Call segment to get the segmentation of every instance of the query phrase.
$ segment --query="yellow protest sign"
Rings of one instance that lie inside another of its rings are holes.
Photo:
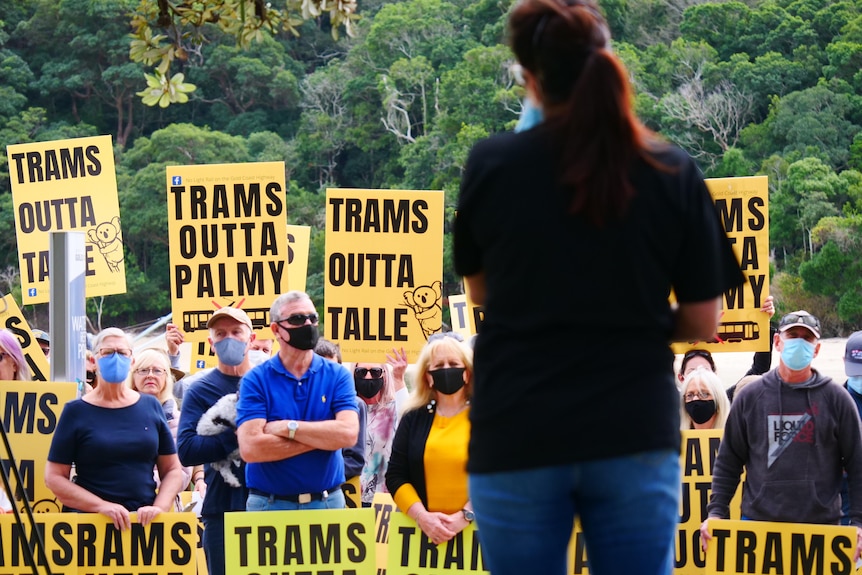
[[[769,351],[769,315],[759,310],[769,293],[769,231],[768,208],[768,178],[764,176],[708,179],[706,183],[746,280],[743,286],[728,291],[723,297],[723,308],[717,332],[718,340],[714,342],[694,342],[673,344],[674,353],[683,353],[694,346],[714,352],[724,352]]]
[[[350,509],[357,509],[362,507],[361,503],[360,484],[360,478],[358,474],[346,480],[341,486],[345,499],[346,507]]]
[[[269,308],[275,297],[287,289],[287,241],[284,162],[173,166],[166,167],[171,272],[172,312],[190,341],[205,341],[207,337],[206,322],[214,310],[224,306],[240,307],[248,313],[256,331],[269,330]]]
[[[293,225],[287,224],[288,260],[287,264],[288,276],[288,290],[306,291],[306,284],[310,244],[310,236],[311,230],[310,226],[305,226]]]
[[[374,553],[374,518],[372,509],[360,509],[239,512],[224,513],[225,533],[226,573],[233,575],[254,575],[264,573],[306,573],[310,575],[371,575],[375,574]]]
[[[477,306],[467,294],[449,295],[450,320],[452,325],[452,331],[458,333],[467,341],[474,335],[478,333],[484,318],[484,306]]]
[[[23,304],[46,303],[49,299],[49,246],[51,232],[83,231],[86,238],[86,293],[87,297],[126,293],[123,244],[112,143],[110,135],[84,138],[10,145],[7,151],[15,216]]]
[[[397,509],[391,494],[387,493],[378,492],[374,494],[372,504],[375,514],[375,529],[376,557],[377,571],[378,575],[385,574],[387,569],[388,559],[388,549],[390,522],[390,518]]]
[[[442,191],[361,190],[327,189],[326,209],[325,320],[326,337],[339,344],[345,361],[361,361],[380,362],[391,349],[403,347],[409,358],[416,358],[430,335],[442,331],[442,261],[444,208]]]
[[[20,472],[24,490],[35,511],[42,513],[60,512],[61,506],[53,494],[44,484],[44,470],[53,433],[64,405],[76,397],[77,387],[72,383],[58,383],[5,381],[0,383],[0,405],[11,448]],[[10,471],[10,480],[13,491],[10,501],[20,509],[24,508],[21,489]],[[3,452],[2,464],[8,471],[10,463]]]
[[[217,367],[218,361],[214,351],[207,341],[191,343],[190,366],[190,374],[205,369]]]
[[[453,573],[464,574],[489,573],[484,563],[475,524],[471,523],[450,541],[436,545],[430,541],[413,520],[401,512],[391,514],[389,526],[390,530],[387,575],[435,575],[441,573]]]
[[[468,313],[468,307],[467,296],[463,294],[457,295],[449,295],[448,300],[450,315],[450,319],[452,331],[462,336],[465,340],[469,339],[472,335],[470,319]]]
[[[711,575],[738,573],[769,574],[786,573],[813,574],[817,573],[850,574],[855,572],[853,557],[856,545],[856,528],[851,526],[841,526],[721,520],[712,519],[709,523],[712,539],[708,544],[706,574]]]
[[[677,533],[675,545],[675,575],[693,575],[702,574],[706,559],[701,547],[700,534],[700,526],[707,516],[707,507],[711,491],[713,467],[724,431],[720,430],[687,430],[682,432],[680,463],[682,474],[679,527]],[[730,507],[731,519],[740,519],[741,486],[731,500]]]
[[[90,513],[48,513],[36,515],[38,529],[43,532],[45,551],[53,575],[85,575],[95,573],[107,575],[196,575],[195,549],[197,544],[196,517],[189,513],[161,513],[147,528],[136,522],[136,514],[132,514],[133,521],[130,530],[118,531],[104,515]],[[0,568],[3,572],[28,573],[31,569],[24,547],[31,540],[36,549],[36,564],[44,566],[30,524],[16,525],[14,516],[8,514],[0,516]]]
[[[47,381],[50,375],[49,366],[45,356],[33,335],[30,327],[23,315],[17,303],[10,293],[0,300],[0,325],[15,335],[21,345],[24,355],[32,374],[34,380],[41,381]]]

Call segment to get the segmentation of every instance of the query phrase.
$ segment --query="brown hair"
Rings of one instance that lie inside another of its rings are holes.
[[[541,93],[547,125],[558,153],[557,162],[559,178],[570,195],[570,213],[583,215],[598,226],[623,215],[635,193],[628,177],[629,168],[639,156],[656,166],[658,164],[646,153],[657,147],[661,140],[636,118],[632,104],[632,92],[625,67],[610,50],[610,31],[594,0],[522,0],[515,8],[509,20],[510,44],[519,63],[535,78]]]

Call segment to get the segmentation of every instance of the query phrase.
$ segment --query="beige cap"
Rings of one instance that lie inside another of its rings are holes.
[[[224,317],[229,317],[240,323],[247,325],[250,330],[253,330],[252,322],[246,312],[238,308],[228,306],[224,306],[214,312],[207,322],[207,328],[210,328],[215,321]]]

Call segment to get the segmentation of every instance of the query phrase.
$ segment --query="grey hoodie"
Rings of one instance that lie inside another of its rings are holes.
[[[776,370],[771,370],[762,379],[748,385],[734,398],[713,472],[712,492],[707,510],[711,517],[729,518],[728,505],[735,492],[744,466],[747,474],[742,497],[742,515],[750,520],[828,524],[838,524],[841,516],[840,489],[843,469],[847,470],[850,493],[850,518],[853,525],[862,527],[862,432],[856,406],[847,391],[827,377],[813,370],[813,378],[807,382],[790,385],[780,379]]]

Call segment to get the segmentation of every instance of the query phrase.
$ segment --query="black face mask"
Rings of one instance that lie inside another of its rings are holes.
[[[290,346],[300,350],[313,350],[319,339],[319,334],[318,327],[310,324],[305,325],[285,330],[289,335],[289,339],[286,343]]]
[[[86,375],[85,379],[88,384],[92,385],[95,380],[96,376],[96,375],[95,371],[86,371]]]
[[[706,423],[716,412],[716,405],[715,400],[696,400],[685,403],[685,409],[688,414],[695,423],[700,424]]]
[[[454,394],[458,391],[465,385],[464,376],[465,368],[461,367],[451,367],[449,368],[443,368],[427,372],[432,378],[434,389],[441,393],[448,395]]]
[[[354,381],[357,393],[361,396],[367,399],[372,398],[380,392],[384,384],[384,381],[383,377],[377,378],[360,378],[354,373]]]

